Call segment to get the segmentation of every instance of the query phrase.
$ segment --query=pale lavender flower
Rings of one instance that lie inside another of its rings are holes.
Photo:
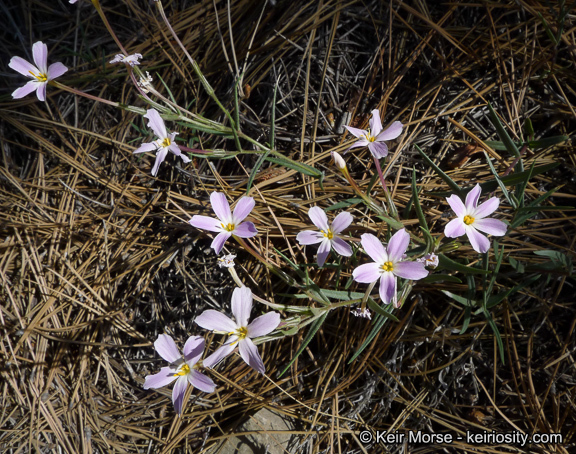
[[[425,256],[418,259],[417,258],[417,262],[420,262],[426,264],[424,265],[435,269],[439,264],[439,259],[437,255],[433,253],[430,253],[425,255]]]
[[[47,45],[40,41],[33,44],[33,57],[36,67],[32,64],[20,57],[12,57],[8,65],[9,67],[23,75],[32,79],[25,85],[19,88],[12,93],[13,99],[19,99],[36,90],[37,97],[41,101],[45,101],[46,95],[46,87],[49,81],[61,76],[69,69],[66,66],[59,62],[51,64],[48,68],[47,63],[48,52]]]
[[[299,233],[296,238],[301,245],[308,245],[320,243],[318,251],[318,265],[322,267],[332,247],[340,255],[348,257],[352,255],[352,249],[348,243],[341,239],[338,235],[352,223],[353,217],[349,212],[341,212],[334,220],[331,226],[329,226],[327,217],[324,211],[318,207],[311,207],[308,213],[310,218],[316,227],[320,228],[320,232],[306,230]]]
[[[112,60],[108,63],[112,64],[119,63],[123,63],[128,64],[133,67],[140,64],[138,60],[142,58],[142,54],[136,53],[131,55],[126,56],[122,54],[116,54],[116,55],[113,60]]]
[[[502,236],[506,234],[507,227],[505,223],[496,219],[487,219],[486,217],[494,212],[499,207],[499,198],[493,197],[478,206],[479,197],[481,193],[481,188],[478,183],[467,195],[464,204],[460,198],[454,194],[446,199],[457,217],[449,222],[445,227],[445,236],[451,238],[455,238],[466,234],[473,248],[476,252],[483,253],[487,252],[490,246],[489,240],[478,231],[498,236]]]
[[[429,273],[425,268],[424,264],[412,261],[406,261],[405,251],[407,250],[410,240],[410,236],[404,228],[393,234],[386,248],[373,234],[363,234],[360,240],[365,251],[375,262],[364,264],[354,269],[353,274],[354,280],[361,283],[372,283],[380,279],[379,294],[384,303],[394,302],[394,307],[398,307],[396,291],[397,285],[397,276],[405,279],[418,280],[426,277]]]
[[[173,339],[169,336],[165,334],[160,334],[154,344],[156,350],[161,357],[170,363],[170,366],[161,368],[159,373],[145,376],[144,389],[157,389],[167,385],[176,380],[173,390],[172,397],[176,412],[181,415],[184,396],[188,384],[204,392],[210,393],[215,391],[216,386],[210,378],[197,371],[197,363],[200,359],[204,350],[205,342],[203,338],[199,336],[191,336],[187,341],[183,350],[184,356],[181,355]]]
[[[370,128],[369,130],[363,130],[347,126],[345,126],[349,132],[360,140],[353,144],[350,148],[361,147],[367,146],[370,151],[375,158],[382,158],[388,155],[388,146],[383,142],[385,141],[392,140],[398,137],[402,132],[403,124],[398,121],[393,122],[387,129],[383,130],[381,121],[379,111],[376,109],[372,111],[372,117],[369,122]]]
[[[69,0],[69,3],[72,4],[76,3],[78,0]]]
[[[224,193],[213,192],[210,197],[212,207],[218,219],[200,215],[194,215],[189,222],[193,227],[219,233],[212,242],[211,246],[217,254],[221,251],[225,242],[230,236],[234,235],[241,238],[250,238],[254,236],[258,233],[252,222],[242,222],[250,213],[256,204],[252,197],[242,197],[236,205],[232,214],[226,197]]]
[[[168,150],[182,159],[185,164],[191,161],[187,156],[183,154],[178,146],[174,141],[175,137],[178,133],[175,132],[168,134],[163,120],[158,112],[154,109],[149,109],[144,117],[149,120],[148,127],[152,129],[158,138],[158,139],[153,142],[143,144],[133,152],[133,154],[151,151],[156,151],[156,159],[151,174],[156,177],[160,164],[165,160]]]
[[[230,335],[225,344],[204,360],[203,364],[207,367],[213,367],[235,350],[238,345],[240,356],[251,367],[264,375],[265,367],[256,346],[252,341],[253,338],[264,336],[276,329],[280,323],[280,315],[276,312],[269,312],[248,323],[252,306],[252,293],[248,287],[241,287],[234,290],[232,297],[232,312],[236,320],[235,322],[225,315],[215,310],[206,310],[194,320],[199,326],[217,333]]]

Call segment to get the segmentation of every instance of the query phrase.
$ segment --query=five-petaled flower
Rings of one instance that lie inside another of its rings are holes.
[[[207,310],[195,319],[196,323],[203,328],[222,334],[226,334],[230,336],[222,347],[217,350],[203,361],[204,366],[213,367],[235,350],[238,345],[240,356],[251,367],[264,375],[265,367],[256,346],[251,339],[269,334],[280,325],[280,315],[276,312],[269,312],[248,323],[252,306],[252,291],[245,286],[234,290],[232,297],[232,312],[236,320],[235,322],[225,315],[215,310]]]
[[[143,144],[133,152],[133,154],[151,151],[155,151],[157,152],[154,166],[151,173],[155,177],[160,165],[165,159],[168,152],[169,151],[182,159],[185,164],[191,161],[187,156],[183,154],[174,140],[175,136],[179,133],[175,132],[168,134],[163,120],[155,109],[149,109],[144,117],[149,120],[148,127],[150,127],[159,138],[153,142]]]
[[[242,222],[250,213],[256,204],[252,197],[242,197],[236,205],[232,214],[226,197],[224,193],[213,192],[210,197],[212,208],[219,219],[195,214],[189,222],[193,227],[219,233],[212,242],[211,246],[217,254],[221,251],[225,242],[230,236],[234,235],[241,238],[250,238],[254,236],[258,233],[252,222]]]
[[[184,356],[181,355],[173,339],[169,336],[165,334],[160,334],[154,344],[156,350],[163,359],[170,362],[170,366],[161,368],[160,372],[156,374],[146,376],[143,389],[160,388],[169,384],[176,380],[173,390],[172,398],[176,413],[181,414],[184,397],[188,384],[204,392],[210,393],[214,391],[216,386],[212,380],[197,370],[197,363],[201,357],[205,346],[205,342],[203,338],[199,336],[191,336],[187,341],[183,350]]]
[[[59,62],[51,64],[48,68],[47,63],[48,52],[46,44],[40,41],[33,44],[33,57],[36,67],[32,64],[20,57],[14,56],[10,61],[8,66],[19,73],[32,79],[25,85],[19,88],[12,93],[13,98],[18,99],[23,97],[35,90],[39,101],[45,101],[46,95],[46,86],[49,81],[61,76],[69,69],[66,66]]]
[[[133,66],[140,65],[139,61],[142,57],[142,55],[138,53],[137,53],[130,55],[126,56],[122,54],[116,54],[114,58],[114,59],[109,62],[111,64],[120,63],[124,63],[129,65],[133,67]]]
[[[387,156],[388,152],[388,146],[383,142],[385,141],[392,140],[398,137],[402,132],[403,124],[399,121],[393,122],[387,129],[383,130],[381,121],[379,111],[376,109],[372,111],[372,117],[369,122],[370,128],[369,130],[363,130],[347,126],[345,126],[350,133],[359,139],[349,148],[362,147],[367,146],[370,151],[375,158],[382,158]]]
[[[394,307],[398,307],[396,291],[397,285],[396,277],[414,280],[422,279],[429,274],[423,263],[403,260],[410,241],[410,236],[404,228],[395,233],[391,238],[386,249],[376,236],[366,233],[361,236],[361,242],[365,251],[375,262],[364,264],[354,269],[353,274],[354,280],[361,283],[372,283],[380,279],[380,286],[379,291],[381,299],[387,304],[393,301]]]
[[[338,235],[352,223],[353,217],[349,212],[341,212],[334,220],[331,226],[328,225],[328,220],[324,210],[318,207],[311,207],[308,213],[310,218],[315,226],[319,228],[320,232],[306,230],[299,233],[296,238],[301,245],[308,245],[320,243],[317,260],[319,267],[323,265],[332,247],[341,255],[348,257],[352,255],[352,249],[348,243],[341,239]]]
[[[487,252],[490,246],[489,240],[478,231],[498,236],[502,236],[506,234],[507,227],[505,223],[496,219],[487,219],[486,217],[494,212],[499,207],[499,198],[493,197],[478,206],[479,197],[481,193],[481,188],[478,183],[467,195],[464,204],[460,198],[454,194],[446,199],[457,217],[449,222],[445,227],[444,233],[446,237],[453,238],[459,237],[466,234],[473,248],[476,252],[483,253]]]

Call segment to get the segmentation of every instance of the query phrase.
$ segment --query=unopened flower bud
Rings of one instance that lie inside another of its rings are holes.
[[[336,165],[340,170],[344,170],[346,168],[346,164],[344,160],[339,153],[335,152],[331,152],[331,155]]]

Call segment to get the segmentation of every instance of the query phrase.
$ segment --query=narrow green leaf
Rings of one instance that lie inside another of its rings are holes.
[[[312,340],[317,332],[320,328],[324,322],[329,312],[324,312],[312,325],[309,330],[307,334],[300,347],[294,356],[288,364],[282,371],[277,378],[283,377],[282,376],[291,366],[298,357],[305,349]]]
[[[546,148],[565,142],[570,138],[564,135],[559,136],[555,136],[528,141],[527,144],[529,148],[534,150]]]
[[[246,194],[248,195],[252,186],[254,180],[260,168],[269,155],[271,151],[272,150],[268,150],[268,151],[261,155],[255,164],[254,167],[251,172],[249,178],[247,185]]]
[[[445,282],[458,283],[462,283],[461,279],[451,275],[441,274],[432,274],[420,280],[419,281],[419,282],[428,283]]]
[[[429,229],[420,203],[418,195],[418,191],[416,183],[416,171],[413,166],[412,181],[412,199],[414,203],[415,212],[420,223],[421,228],[425,230],[429,233]]]
[[[442,294],[443,293],[450,298],[459,303],[465,306],[475,306],[479,303],[475,300],[469,300],[468,298],[460,296],[446,290],[442,290]]]
[[[266,159],[267,161],[272,162],[297,171],[301,173],[312,177],[319,178],[322,176],[322,172],[306,164],[293,161],[287,158],[273,157],[268,156]]]
[[[444,180],[449,187],[458,195],[461,197],[463,197],[462,191],[458,185],[446,174],[420,149],[418,145],[414,144],[415,147],[418,152],[426,162],[437,174],[440,178]]]
[[[490,159],[490,158],[486,152],[484,152],[485,157],[488,164],[495,178],[495,180],[499,186],[508,202],[513,208],[517,208],[516,203],[513,199],[511,199],[508,191],[505,185],[500,178],[493,165]]]
[[[439,267],[450,270],[460,272],[464,274],[488,274],[484,270],[477,268],[470,267],[460,263],[454,261],[450,259],[443,254],[439,254]]]
[[[397,322],[399,321],[397,317],[395,317],[392,313],[387,311],[382,307],[376,303],[373,299],[369,297],[367,301],[367,303],[368,307],[381,316]],[[387,305],[385,306],[389,306],[391,305]]]

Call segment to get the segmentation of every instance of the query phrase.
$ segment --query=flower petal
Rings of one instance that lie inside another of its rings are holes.
[[[212,379],[201,373],[193,369],[187,377],[190,384],[194,387],[204,392],[211,393],[216,389],[216,386]]]
[[[141,153],[145,152],[154,151],[157,149],[157,145],[154,141],[149,143],[144,143],[137,149],[133,151],[133,154]]]
[[[405,229],[401,229],[392,236],[387,246],[388,260],[389,260],[395,263],[401,261],[403,256],[407,249],[410,241],[410,235]]]
[[[353,278],[356,282],[365,283],[371,283],[376,281],[381,276],[379,264],[373,262],[371,263],[361,265],[353,270]]]
[[[466,233],[465,224],[461,218],[457,218],[450,221],[445,227],[444,233],[446,237],[451,238],[456,238],[461,236]]]
[[[479,198],[481,193],[481,188],[479,184],[475,184],[477,185],[471,190],[470,190],[466,196],[466,199],[465,204],[468,212],[471,213],[477,207]]]
[[[490,247],[490,241],[473,227],[469,225],[466,229],[466,234],[472,246],[475,251],[480,253],[484,253],[488,251]]]
[[[186,342],[183,350],[184,358],[187,364],[192,368],[198,361],[201,357],[203,353],[205,346],[205,342],[203,337],[199,336],[191,336]]]
[[[255,200],[251,197],[243,196],[237,203],[234,209],[233,216],[234,224],[238,224],[242,222],[251,212],[255,205]]]
[[[392,140],[398,137],[402,133],[403,125],[400,121],[395,121],[387,128],[383,131],[378,134],[376,138],[376,141]]]
[[[265,373],[265,367],[256,347],[252,341],[248,338],[245,338],[239,342],[239,352],[244,361],[251,367],[257,371],[263,374]]]
[[[207,230],[213,232],[222,232],[223,229],[220,220],[206,216],[200,215],[194,215],[189,222],[191,225],[199,229]]]
[[[232,223],[232,218],[229,204],[224,193],[216,192],[211,192],[210,199],[212,208],[219,219],[225,224]]]
[[[349,212],[344,211],[339,213],[336,217],[332,223],[331,229],[334,234],[338,234],[344,230],[352,223],[354,218]]]
[[[18,99],[22,98],[27,95],[36,90],[41,83],[34,80],[27,82],[24,86],[19,88],[15,90],[12,94],[13,99]]]
[[[457,195],[454,194],[447,198],[446,199],[446,200],[452,209],[458,217],[463,217],[467,214],[467,210],[466,207],[462,201]]]
[[[317,255],[317,260],[318,266],[322,267],[326,260],[330,252],[331,248],[331,241],[327,239],[329,238],[324,238],[322,242],[320,244]]]
[[[310,208],[308,214],[311,220],[316,227],[325,232],[329,231],[328,219],[323,209],[319,207],[315,206]]]
[[[233,291],[231,302],[232,312],[239,327],[247,327],[251,312],[253,299],[251,290],[248,287],[244,286],[243,287],[237,288]]]
[[[156,176],[158,172],[160,164],[164,161],[168,152],[167,148],[162,148],[157,152],[156,157],[155,163],[151,172],[151,176]]]
[[[36,94],[39,100],[41,101],[45,101],[46,95],[46,87],[47,83],[38,83],[37,85]]]
[[[258,234],[257,230],[253,223],[249,221],[246,221],[236,226],[232,234],[237,236],[241,238],[250,238]]]
[[[215,310],[209,309],[198,316],[194,321],[196,324],[205,329],[218,332],[225,333],[235,332],[238,327],[238,325],[227,316],[224,314]]]
[[[219,254],[228,238],[231,236],[231,232],[221,232],[214,238],[212,242],[210,247],[213,248],[216,254]]]
[[[388,146],[383,142],[370,142],[368,145],[369,150],[374,157],[378,159],[385,158],[388,154]]]
[[[382,130],[382,125],[380,117],[380,114],[378,109],[373,109],[371,119],[369,120],[370,130],[372,136],[378,136],[378,135]]]
[[[332,246],[337,253],[343,256],[348,257],[352,255],[352,249],[350,245],[345,241],[342,239],[338,237],[334,237],[332,240]]]
[[[386,304],[390,304],[394,298],[396,293],[396,278],[392,272],[384,272],[381,277],[379,293],[382,300]]]
[[[251,322],[247,327],[248,332],[247,336],[250,338],[255,338],[263,336],[268,334],[277,328],[281,321],[279,313],[272,311],[258,317]]]
[[[422,279],[428,276],[429,272],[425,267],[425,264],[422,262],[415,262],[405,261],[394,264],[393,274],[400,277],[405,279],[416,280]]]
[[[31,73],[35,74],[39,72],[37,68],[29,62],[18,56],[13,56],[8,64],[9,67],[23,75],[32,78],[34,77]]]
[[[491,214],[499,207],[499,197],[493,197],[479,205],[475,210],[470,213],[471,216],[478,220],[482,219]]]
[[[383,245],[377,237],[368,233],[364,233],[366,234],[361,235],[361,243],[366,253],[378,264],[382,264],[388,260],[388,255],[386,250]]]
[[[367,146],[372,142],[370,142],[364,138],[362,138],[360,139],[349,147],[349,150],[353,148],[359,147],[363,147]]]
[[[367,133],[367,131],[356,128],[355,128],[348,126],[344,126],[349,132],[357,138],[359,138],[364,137]]]
[[[158,111],[154,109],[149,109],[143,117],[149,119],[148,125],[160,139],[164,139],[168,137],[165,126],[164,121],[161,117]]]
[[[40,41],[34,43],[32,48],[34,61],[37,67],[41,73],[46,74],[47,72],[47,62],[48,52],[46,44]]]
[[[156,389],[161,388],[173,382],[176,378],[175,374],[173,369],[169,367],[162,367],[159,373],[152,375],[146,375],[143,387],[145,389]]]
[[[59,77],[68,71],[68,69],[65,65],[60,62],[56,62],[56,63],[51,64],[49,68],[48,69],[47,76],[48,80],[52,80],[57,78],[58,77]]]
[[[476,219],[473,224],[474,228],[475,228],[485,233],[497,236],[502,236],[506,234],[507,229],[507,225],[503,222],[499,220],[490,218],[488,219]]]
[[[316,244],[320,242],[324,239],[323,235],[316,231],[306,230],[299,233],[296,238],[300,245],[307,245]]]
[[[171,336],[164,334],[160,334],[154,344],[155,349],[160,356],[165,360],[171,363],[174,363],[182,359],[182,357],[174,341]]]
[[[219,348],[212,354],[206,358],[203,362],[204,367],[211,368],[215,366],[227,356],[231,354],[235,350],[236,344],[231,344],[226,343],[226,344]]]
[[[179,376],[174,386],[172,394],[172,398],[176,413],[181,415],[185,393],[188,385],[188,378],[185,376]]]

